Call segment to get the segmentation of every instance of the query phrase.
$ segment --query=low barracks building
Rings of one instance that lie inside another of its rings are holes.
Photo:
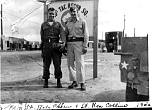
[[[23,38],[9,37],[7,37],[3,36],[2,39],[3,43],[2,41],[3,46],[3,50],[36,50],[40,48],[40,42],[36,41],[28,41]],[[1,47],[0,49],[2,50]],[[1,41],[0,43],[1,45]]]

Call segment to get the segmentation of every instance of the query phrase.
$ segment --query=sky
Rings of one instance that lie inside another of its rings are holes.
[[[12,36],[20,38],[25,38],[26,40],[33,41],[40,41],[40,28],[41,24],[43,21],[43,4],[35,1],[33,0],[6,0],[8,1],[4,4],[3,5],[3,19],[4,35],[8,36]],[[14,31],[14,27],[16,31],[15,33]]]
[[[135,29],[135,35],[138,36],[146,36],[147,33],[151,35],[152,35],[152,30],[151,32],[152,24],[152,20],[151,22],[152,17],[150,13],[152,12],[150,12],[152,9],[151,4],[151,0],[99,0],[99,27],[102,27],[101,32],[111,31],[114,30],[118,31],[123,29],[124,27],[124,14],[125,16],[125,32],[127,35],[128,36],[134,36],[134,27]]]
[[[151,4],[151,0],[99,0],[98,9],[98,38],[100,39],[104,39],[104,33],[110,31],[122,31],[124,27],[124,17],[125,19],[125,32],[128,37],[134,36],[134,32],[135,32],[135,36],[145,36],[148,34],[150,37],[152,34],[152,30],[151,32],[152,26],[152,17],[150,13],[150,10],[152,10]],[[38,2],[35,0],[5,0],[6,3],[3,3],[3,17],[4,35],[9,36],[15,36],[20,38],[24,38],[31,41],[40,41],[40,28],[41,24],[43,21],[43,4]]]

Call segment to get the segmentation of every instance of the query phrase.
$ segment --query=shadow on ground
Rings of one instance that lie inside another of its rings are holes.
[[[30,91],[45,90],[57,91],[60,90],[58,91],[62,90],[66,90],[68,88],[64,85],[68,85],[67,84],[66,82],[62,82],[63,88],[57,88],[56,86],[56,82],[49,80],[49,88],[45,88],[44,90],[43,85],[44,81],[41,77],[43,76],[40,76],[34,79],[26,80],[19,81],[9,82],[2,82],[1,85],[1,90],[4,91],[26,91],[24,90]]]
[[[114,90],[112,91],[105,91],[98,94],[94,96],[94,99],[90,102],[124,102],[125,100],[125,90]]]

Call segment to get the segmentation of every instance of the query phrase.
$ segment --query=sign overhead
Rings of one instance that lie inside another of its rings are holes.
[[[94,13],[93,15],[94,2],[92,1],[62,1],[58,2],[54,2],[48,5],[48,8],[52,7],[55,8],[56,12],[56,19],[59,23],[60,21],[64,28],[66,22],[70,16],[69,9],[71,6],[75,6],[79,9],[79,13],[80,17],[85,19],[87,23],[89,30],[88,28],[89,32],[89,35],[92,36],[93,36],[93,17]]]

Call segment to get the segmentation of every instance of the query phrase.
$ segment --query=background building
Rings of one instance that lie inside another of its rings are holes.
[[[15,51],[24,50],[36,50],[40,49],[40,42],[36,41],[27,41],[26,39],[22,38],[11,37],[7,37],[3,36],[3,48],[4,52],[6,50],[17,50]]]

